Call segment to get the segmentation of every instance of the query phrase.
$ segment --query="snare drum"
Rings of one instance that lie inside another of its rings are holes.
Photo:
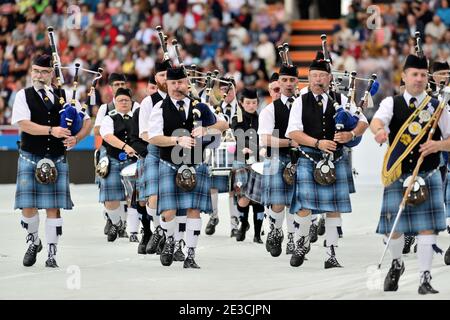
[[[124,185],[126,197],[128,202],[132,203],[136,198],[136,192],[137,170],[137,163],[132,163],[121,170],[120,174],[121,176],[122,184]]]
[[[211,154],[209,163],[211,167],[211,174],[214,176],[219,176],[228,175],[233,168],[234,152],[236,148],[236,142],[222,142],[217,149],[210,150]]]
[[[245,196],[249,199],[260,204],[262,200],[263,172],[264,166],[264,162],[255,162],[250,167],[249,175],[246,188],[245,189]]]

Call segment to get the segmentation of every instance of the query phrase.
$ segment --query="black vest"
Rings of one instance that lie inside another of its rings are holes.
[[[290,111],[282,101],[281,98],[273,101],[274,109],[274,119],[275,121],[274,126],[274,130],[278,130],[278,135],[275,131],[273,135],[274,136],[280,139],[286,139],[285,134],[288,126]],[[285,155],[289,155],[290,149],[289,147],[283,147],[278,150],[280,154]],[[271,151],[271,147],[267,147],[267,155],[270,157],[272,153]]]
[[[147,142],[143,140],[139,137],[139,118],[140,108],[137,108],[133,113],[132,122],[132,126],[130,134],[130,145],[140,156],[145,157],[147,156],[148,150],[147,151],[148,142]]]
[[[168,95],[163,101],[161,106],[163,118],[163,132],[164,136],[191,136],[191,132],[194,126],[193,123],[192,106],[190,103],[189,107],[188,118],[183,122],[178,110]],[[191,153],[191,157],[186,157],[182,162],[186,164],[197,164],[203,162],[203,155],[204,147],[201,143],[197,143],[197,146],[183,151],[183,153],[180,152],[179,156],[182,157],[184,153],[185,155]],[[168,162],[173,163],[171,155],[174,146],[170,146],[168,147],[160,147],[160,158]],[[198,154],[196,159],[194,158],[194,154]],[[201,145],[201,157],[200,154],[200,147]],[[175,129],[178,132],[174,133]],[[178,145],[177,148],[181,148]]]
[[[416,109],[409,108],[402,94],[393,97],[394,104],[393,107],[393,115],[389,127],[390,132],[389,135],[389,143],[392,144],[397,134],[401,127]],[[402,173],[411,173],[414,169],[420,156],[419,149],[421,144],[422,144],[427,140],[428,134],[426,134],[418,144],[413,149],[402,162]],[[429,155],[425,157],[420,169],[421,172],[428,171],[435,169],[439,166],[440,160],[440,152]],[[440,140],[441,132],[438,125],[432,139],[435,140]],[[436,109],[439,103],[439,101],[435,99],[431,99],[432,106]]]
[[[304,129],[303,132],[316,139],[320,139],[333,140],[335,133],[335,119],[334,121],[335,110],[331,103],[330,99],[328,99],[327,105],[325,113],[323,113],[323,107],[319,106],[316,99],[311,91],[307,91],[309,92],[301,96],[302,102],[302,120]],[[338,94],[336,99],[339,104],[341,103],[340,94]]]
[[[159,92],[158,91],[154,93],[150,96],[151,98],[153,107],[159,102],[163,100],[163,98]]]
[[[113,121],[114,127],[114,135],[119,139],[125,143],[131,145],[131,134],[133,123],[132,117],[125,115],[124,118],[118,113],[110,116]],[[107,143],[106,144],[107,155],[119,161],[119,154],[125,151],[114,147]]]
[[[259,140],[257,132],[259,123],[258,122],[258,116],[257,112],[252,114],[248,113],[243,110],[243,121],[238,123],[237,119],[237,115],[233,117],[231,128],[233,129],[233,133],[236,139],[236,143],[235,158],[237,157],[237,152],[245,148],[249,148],[254,151],[253,155],[259,162]],[[249,156],[250,155],[246,155],[245,160],[248,160]],[[242,134],[246,134],[243,137]]]
[[[59,98],[54,97],[54,105],[52,109],[48,110],[43,101],[41,96],[37,93],[33,87],[29,87],[25,89],[26,101],[31,113],[31,121],[40,125],[56,127],[60,126],[60,117],[59,112],[63,107],[59,102]],[[66,149],[63,144],[62,139],[56,138],[50,135],[31,135],[22,131],[21,138],[20,148],[25,151],[41,156],[47,155],[60,156],[64,154]],[[61,91],[62,96],[66,101],[65,92]]]

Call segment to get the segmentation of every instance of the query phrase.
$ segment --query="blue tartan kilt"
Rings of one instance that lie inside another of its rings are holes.
[[[213,175],[211,176],[212,184],[211,188],[213,189],[217,189],[219,193],[225,193],[230,191],[229,182],[229,175],[217,176],[219,175]]]
[[[294,190],[294,194],[291,205],[290,212],[295,213],[302,209],[312,210],[312,214],[318,214],[330,212],[348,213],[352,211],[349,193],[348,178],[347,170],[348,166],[346,162],[341,160],[334,162],[336,173],[336,182],[328,186],[321,185],[314,180],[313,171],[314,173],[315,163],[301,156],[298,160],[296,181]],[[310,148],[302,148],[306,151],[319,153],[317,150]]]
[[[212,212],[212,206],[210,193],[211,185],[211,179],[207,164],[200,164],[195,166],[196,174],[196,186],[192,192],[186,192],[177,187],[176,182],[176,174],[179,166],[160,160],[159,170],[160,180],[158,196],[158,211],[160,215],[165,210],[195,209],[205,212]]]
[[[267,206],[268,205],[281,205],[290,206],[292,201],[294,186],[290,186],[284,182],[283,177],[283,172],[286,166],[290,161],[289,157],[282,155],[281,154],[279,159],[266,159],[264,162],[264,172],[262,188],[262,203]]]
[[[109,174],[104,178],[100,178],[100,189],[99,202],[103,203],[106,201],[126,201],[125,189],[123,185],[120,173],[122,169],[131,164],[132,160],[128,160],[121,162],[119,160],[109,157],[110,165]]]
[[[245,189],[247,185],[248,181],[249,173],[247,166],[243,163],[242,162],[234,161],[233,164],[232,180],[232,184],[231,188],[233,189],[235,197],[239,198],[245,196]],[[239,192],[235,192],[237,183],[241,184],[240,190]]]
[[[245,197],[256,203],[262,203],[262,197],[263,189],[262,191],[263,183],[263,175],[259,174],[251,169],[251,166],[245,164],[241,162],[235,161],[232,168],[236,170],[234,174],[233,181],[233,189],[237,183],[241,183],[240,191],[235,194],[235,201],[241,197]]]
[[[446,229],[444,202],[444,196],[442,180],[439,170],[437,170],[430,175],[430,171],[419,175],[424,178],[429,192],[429,198],[422,204],[415,206],[406,205],[401,215],[395,231],[409,235],[415,235],[424,230],[434,230],[436,233]],[[380,218],[376,232],[380,234],[386,234],[390,233],[399,209],[400,203],[403,197],[403,182],[409,175],[403,174],[398,180],[384,189],[383,199]]]
[[[41,184],[36,180],[35,175],[36,164],[45,157],[38,156],[22,150],[19,153],[15,202],[14,209],[30,208],[45,209],[63,209],[68,210],[72,209],[73,205],[70,194],[69,181],[69,167],[67,162],[64,162],[64,157],[46,157],[55,163],[58,173],[57,182],[52,184]]]
[[[343,158],[340,160],[345,162],[347,166],[347,177],[348,181],[349,193],[351,194],[356,192],[354,181],[352,164],[351,157],[350,159],[351,155],[350,150],[345,147],[344,148]]]
[[[158,147],[149,143],[147,147],[148,153],[144,162],[144,184],[145,182],[144,188],[143,197],[147,198],[154,195],[158,195],[159,179],[159,168],[160,162],[159,147]]]
[[[102,144],[99,149],[99,159],[100,159],[105,156],[106,156],[107,152],[105,147]],[[95,185],[96,183],[99,189],[100,187],[100,179],[101,179],[96,173],[95,175]],[[94,169],[95,171],[95,168]]]
[[[136,200],[139,201],[146,201],[147,199],[145,196],[145,177],[144,173],[145,165],[145,159],[138,159],[137,164],[137,172],[136,189],[137,191],[136,196],[137,194]]]

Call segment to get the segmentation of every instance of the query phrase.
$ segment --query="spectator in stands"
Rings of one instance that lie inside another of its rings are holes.
[[[450,26],[450,10],[448,0],[441,0],[440,3],[440,8],[437,9],[436,13],[441,19],[445,25],[449,28]]]
[[[101,32],[107,25],[111,25],[112,23],[112,19],[110,15],[106,10],[106,8],[105,3],[101,2],[99,2],[97,6],[97,11],[94,16],[93,23],[92,22],[93,27],[97,29],[98,32]]]
[[[147,81],[154,67],[154,61],[152,57],[148,56],[146,50],[142,49],[140,50],[139,51],[139,56],[136,60],[135,65],[135,70],[137,77],[138,80]]]
[[[177,7],[176,3],[172,2],[169,5],[169,11],[163,15],[163,24],[165,32],[169,34],[173,34],[181,25],[182,21],[182,15],[178,12],[177,11]]]
[[[273,43],[269,42],[267,34],[261,33],[259,39],[259,43],[256,48],[257,57],[263,60],[264,62],[264,66],[266,70],[271,70],[275,67],[276,61],[276,52]]]
[[[47,27],[52,26],[56,28],[56,27],[58,24],[58,15],[55,14],[53,10],[52,6],[47,6],[45,9],[43,14],[40,19],[44,24],[46,28]]]
[[[271,16],[271,21],[269,27],[264,28],[262,31],[268,35],[269,41],[276,45],[282,44],[287,37],[287,34],[284,27],[281,23],[280,24],[275,16]]]
[[[409,36],[413,37],[415,36],[415,32],[419,31],[421,35],[424,35],[424,26],[422,22],[421,21],[417,21],[416,17],[412,14],[408,14],[407,19],[407,25],[408,23],[407,30]]]
[[[432,21],[428,23],[425,27],[425,35],[428,35],[433,37],[435,41],[439,41],[442,40],[447,29],[445,25],[442,23],[441,19],[438,15],[434,15]]]

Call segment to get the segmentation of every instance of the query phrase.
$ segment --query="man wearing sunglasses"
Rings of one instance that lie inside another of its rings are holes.
[[[100,136],[100,127],[105,116],[115,109],[116,102],[115,100],[115,96],[119,88],[127,88],[127,80],[124,74],[116,73],[111,73],[108,79],[108,83],[112,91],[113,97],[112,101],[106,104],[102,104],[98,110],[94,126],[94,133],[96,136]],[[128,237],[126,230],[126,213],[124,206],[121,214],[123,222],[122,227],[119,231],[119,237]],[[106,144],[103,140],[102,145],[98,151],[98,156],[95,158],[100,159],[106,155]],[[109,229],[111,226],[111,220],[107,216],[105,211],[102,212],[106,218],[106,224],[104,230],[104,235],[108,234]],[[139,103],[132,101],[132,111],[139,107]],[[96,183],[99,185],[98,177],[96,177]]]
[[[281,95],[281,89],[278,79],[279,81],[279,75],[276,71],[275,73],[273,73],[269,81],[268,91],[273,102],[274,101],[280,99]]]

